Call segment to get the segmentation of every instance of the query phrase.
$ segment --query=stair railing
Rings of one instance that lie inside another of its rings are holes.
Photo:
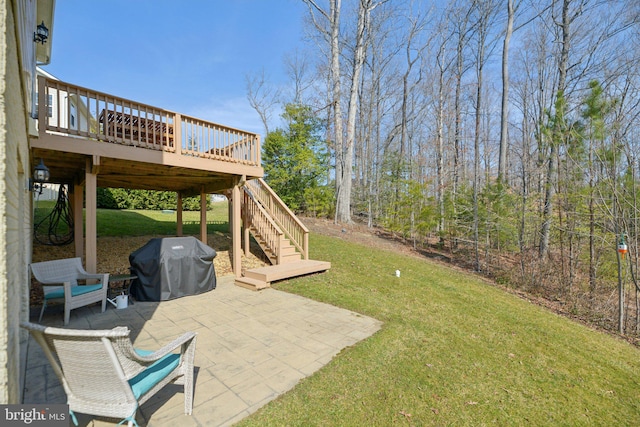
[[[285,235],[300,252],[303,259],[308,259],[308,239],[309,231],[306,227],[267,184],[263,179],[259,178],[247,182],[245,186],[251,193],[262,205],[283,231]]]
[[[281,252],[281,242],[284,235],[283,232],[260,204],[254,198],[248,191],[244,191],[244,197],[243,201],[245,214],[248,222],[248,226],[253,229],[262,242],[257,242],[262,246],[263,242],[266,247],[266,249],[274,255],[276,259],[276,264],[280,264],[282,255]],[[271,258],[267,252],[267,257]]]

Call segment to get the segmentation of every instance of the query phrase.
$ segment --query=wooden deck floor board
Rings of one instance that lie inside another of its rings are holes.
[[[245,273],[245,277],[266,282],[268,284],[274,281],[282,280],[293,277],[325,271],[331,268],[331,264],[329,262],[313,260],[301,260],[299,261],[291,262],[278,265],[262,267],[248,270]]]

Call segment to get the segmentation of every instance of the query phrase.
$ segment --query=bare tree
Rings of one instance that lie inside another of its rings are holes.
[[[353,154],[355,139],[357,110],[359,103],[359,96],[360,80],[366,52],[365,46],[367,33],[369,25],[371,12],[380,5],[386,2],[386,0],[375,1],[371,0],[360,0],[359,2],[354,54],[350,85],[346,132],[346,139],[341,156],[341,176],[336,175],[337,188],[336,205],[336,223],[351,223],[351,198]]]
[[[480,151],[481,123],[483,104],[484,67],[485,67],[491,47],[488,43],[489,33],[491,29],[491,24],[497,10],[497,3],[493,0],[475,0],[474,5],[476,15],[476,32],[475,32],[477,47],[475,61],[476,74],[477,82],[475,100],[474,166],[473,191],[473,224],[474,242],[475,264],[476,270],[480,271],[479,246],[479,208],[478,203],[480,168]]]
[[[436,230],[440,237],[440,242],[443,243],[443,234],[445,230],[445,183],[444,178],[445,174],[444,165],[444,138],[445,116],[446,91],[448,87],[447,81],[450,70],[454,64],[455,58],[448,54],[447,48],[448,42],[448,35],[441,30],[442,39],[435,56],[437,80],[436,121],[435,125],[436,129],[436,202],[438,213],[438,221]]]
[[[263,68],[259,73],[252,75],[246,75],[245,78],[247,93],[247,98],[250,104],[256,111],[259,115],[265,130],[265,135],[269,135],[269,123],[273,114],[274,108],[280,101],[280,90],[272,86],[269,81]]]
[[[545,258],[548,252],[551,227],[551,217],[553,206],[553,199],[555,192],[555,187],[557,160],[558,140],[562,138],[566,100],[566,86],[567,72],[571,39],[571,24],[578,14],[582,12],[582,8],[579,6],[575,16],[570,13],[570,6],[573,0],[562,0],[561,7],[561,22],[555,21],[560,30],[560,51],[558,63],[558,79],[556,109],[555,113],[557,117],[558,125],[551,139],[549,156],[547,166],[545,189],[543,217],[543,222],[540,233],[541,237],[539,249],[539,254],[541,258]]]
[[[329,79],[332,86],[331,95],[331,99],[333,110],[333,118],[336,160],[335,158],[335,165],[337,202],[343,206],[344,191],[342,191],[344,171],[343,172],[344,163],[343,152],[345,147],[343,136],[342,99],[340,61],[341,52],[340,45],[340,24],[341,0],[329,0],[329,10],[328,12],[317,4],[315,0],[303,0],[308,6],[311,17],[317,30],[323,34],[328,40],[330,47],[330,58]],[[317,13],[325,20],[328,27],[319,22],[317,18]],[[336,208],[336,221],[338,221],[337,210]],[[350,221],[350,215],[347,219]]]
[[[420,82],[422,78],[420,71],[416,79],[410,80],[416,62],[422,58],[422,54],[428,45],[420,42],[419,36],[424,31],[426,24],[426,17],[419,12],[413,12],[407,17],[409,29],[406,38],[403,43],[405,52],[406,68],[402,76],[402,89],[400,133],[400,158],[403,159],[408,151],[410,163],[412,151],[407,145],[409,140],[408,129],[408,119],[409,99],[415,88]],[[414,44],[418,44],[417,48]]]
[[[358,0],[358,14],[353,53],[352,66],[349,82],[349,97],[346,124],[346,134],[343,140],[343,135],[341,99],[340,44],[340,22],[341,0],[329,0],[329,13],[320,7],[314,0],[304,0],[307,4],[317,29],[329,35],[331,50],[331,73],[333,88],[333,94],[336,146],[336,207],[335,222],[340,223],[351,223],[351,198],[353,155],[355,139],[357,110],[359,103],[360,80],[366,52],[365,45],[371,12],[387,0]],[[317,21],[316,14],[320,14],[329,24],[328,30]]]
[[[296,49],[293,53],[285,55],[284,60],[283,58],[286,73],[293,85],[293,93],[291,97],[293,103],[299,104],[303,102],[305,92],[313,86],[314,82],[309,73],[310,63],[309,58],[303,53]]]
[[[462,80],[465,73],[470,67],[469,62],[465,60],[465,51],[468,45],[473,28],[470,22],[471,18],[472,8],[465,2],[456,2],[451,9],[446,12],[449,18],[451,27],[452,39],[455,43],[456,60],[455,67],[455,74],[454,119],[455,120],[454,141],[453,166],[453,185],[452,189],[455,211],[455,200],[457,195],[460,178],[461,159],[463,150],[462,144]]]
[[[503,43],[502,60],[502,89],[501,112],[501,123],[499,153],[498,174],[498,180],[507,183],[508,144],[509,94],[510,83],[509,70],[509,57],[510,43],[514,29],[514,23],[515,15],[521,3],[514,0],[507,0],[507,21]],[[537,12],[525,22],[515,29],[516,30],[531,22],[535,18],[539,17],[541,12]]]
[[[515,14],[514,0],[507,0],[507,24],[503,43],[502,62],[502,92],[501,115],[501,124],[500,139],[499,158],[498,181],[506,181],[507,148],[508,140],[507,136],[508,126],[509,104],[509,50],[510,42],[513,31],[514,14]]]
[[[383,144],[385,128],[385,120],[393,116],[393,110],[390,106],[394,104],[397,93],[399,89],[396,83],[397,70],[394,66],[396,57],[402,49],[401,44],[396,42],[399,20],[395,18],[398,12],[398,8],[386,7],[371,17],[367,47],[368,51],[361,80],[360,113],[358,128],[361,129],[357,139],[361,142],[355,146],[355,164],[356,184],[360,186],[359,190],[362,195],[362,202],[367,213],[369,227],[373,226],[374,217],[379,217],[381,195],[379,182],[381,174],[381,165],[384,161],[384,151]]]

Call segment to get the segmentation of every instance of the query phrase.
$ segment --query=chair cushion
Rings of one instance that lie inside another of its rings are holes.
[[[71,289],[72,296],[76,296],[91,292],[96,291],[102,288],[102,284],[98,284],[94,285],[90,285],[72,286]],[[64,298],[64,289],[62,288],[55,291],[46,294],[45,297],[47,299],[53,299]]]
[[[136,399],[138,399],[147,392],[175,369],[179,365],[180,359],[180,354],[175,354],[171,353],[163,357],[154,363],[142,372],[130,380],[129,383]],[[135,351],[142,356],[148,355],[154,353],[150,351],[136,349]]]

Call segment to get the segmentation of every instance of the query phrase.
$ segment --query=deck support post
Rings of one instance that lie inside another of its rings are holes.
[[[97,273],[97,209],[97,175],[94,171],[94,166],[91,159],[87,159],[86,163],[85,180],[85,196],[86,222],[85,226],[86,234],[86,251],[85,268],[88,273]]]
[[[207,244],[207,205],[206,200],[207,202],[207,195],[205,192],[204,187],[201,187],[200,194],[200,240],[205,244]]]
[[[228,202],[227,206],[228,212],[228,232],[231,233],[233,229],[233,208],[232,197],[233,193],[232,190],[227,190],[225,193]]]
[[[84,257],[84,232],[83,209],[83,200],[84,186],[80,183],[74,183],[73,190],[72,200],[74,224],[74,237],[75,253],[76,257]]]
[[[182,194],[181,192],[177,192],[177,207],[176,212],[177,216],[176,223],[176,232],[177,236],[182,237],[183,233],[183,199]]]
[[[244,249],[244,254],[248,257],[250,253],[250,226],[251,226],[248,213],[247,212],[246,203],[245,205],[245,209],[241,212],[242,216],[243,243]],[[246,198],[246,192],[240,196]]]
[[[233,271],[236,277],[241,277],[242,274],[241,269],[241,251],[242,253],[241,244],[242,239],[241,228],[241,201],[240,182],[236,181],[232,189],[231,205],[232,204],[230,220],[232,240],[232,263]]]

